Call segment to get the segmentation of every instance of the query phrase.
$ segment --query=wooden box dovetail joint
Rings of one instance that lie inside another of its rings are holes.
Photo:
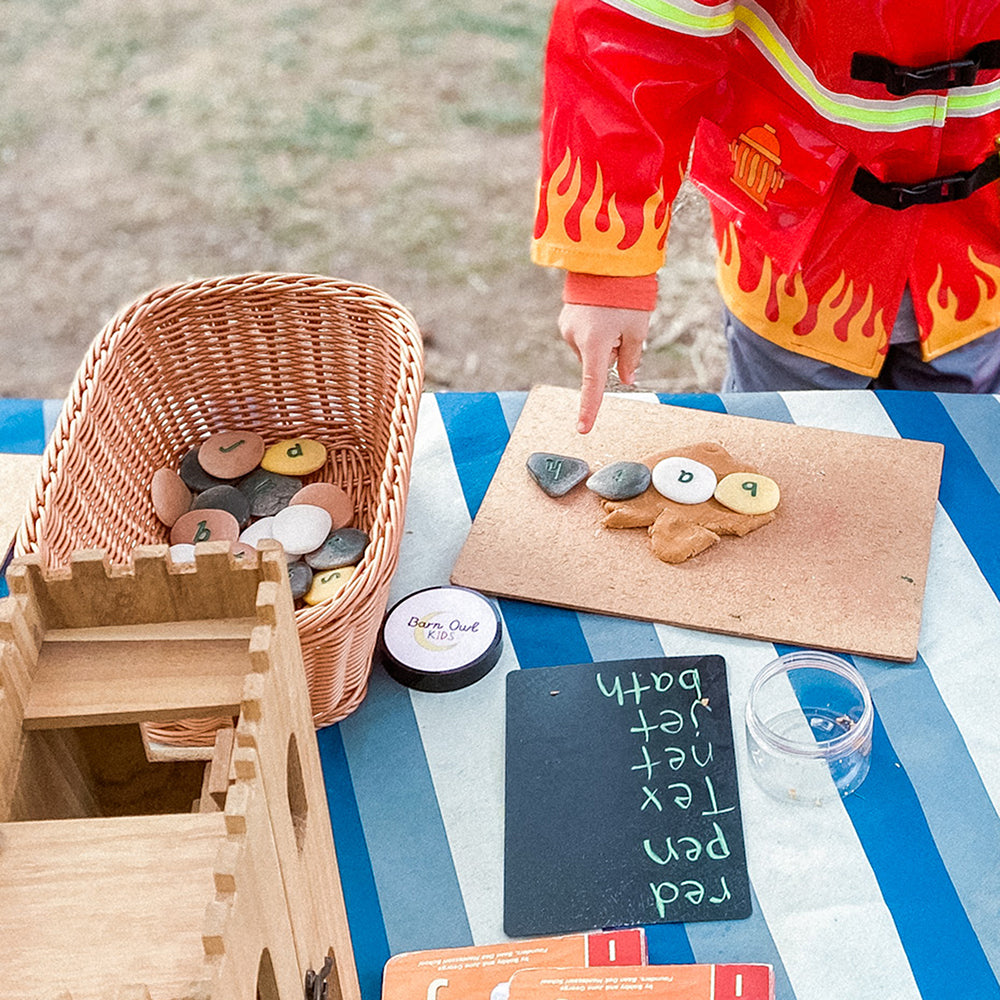
[[[306,976],[332,959],[328,997],[357,1000],[359,992],[284,557],[277,543],[265,543],[257,560],[234,560],[224,542],[200,546],[193,574],[170,566],[165,547],[141,553],[131,574],[112,566],[100,553],[76,552],[65,570],[47,570],[37,554],[16,559],[8,574],[11,596],[0,602],[0,970],[0,1000],[39,1000],[57,995],[75,1000],[122,997],[218,1000],[301,996]],[[210,760],[149,761],[138,720],[187,716],[194,706],[208,715],[232,712],[236,726],[218,731]],[[171,608],[175,621],[147,621],[146,610]],[[121,623],[108,624],[107,608],[114,606]],[[226,669],[215,677],[222,650]]]

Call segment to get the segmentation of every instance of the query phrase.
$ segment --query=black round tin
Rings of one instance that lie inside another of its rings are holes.
[[[417,690],[433,692],[456,691],[485,677],[497,662],[502,648],[502,628],[500,616],[493,604],[477,591],[458,586],[439,586],[416,591],[397,602],[386,615],[379,633],[377,651],[380,660],[389,675],[401,684]]]

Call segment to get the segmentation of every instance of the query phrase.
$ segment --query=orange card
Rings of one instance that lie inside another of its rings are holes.
[[[642,967],[646,961],[646,939],[642,927],[623,930],[517,940],[500,944],[404,953],[393,956],[386,964],[383,974],[382,1000],[492,1000],[506,996],[506,985],[516,971],[532,968],[611,966]]]
[[[687,965],[661,965],[597,969],[593,968],[531,969],[518,971],[510,981],[509,1000],[581,1000],[592,997],[602,1000],[693,1000],[774,1000],[773,969],[767,965],[742,965],[691,964]]]

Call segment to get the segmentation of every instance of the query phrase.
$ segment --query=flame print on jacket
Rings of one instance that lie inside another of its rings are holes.
[[[874,376],[881,366],[888,347],[888,336],[881,308],[873,313],[874,291],[871,285],[861,294],[842,271],[836,280],[815,299],[806,288],[801,272],[790,275],[775,271],[771,258],[766,254],[755,286],[748,289],[739,281],[743,264],[735,227],[731,222],[723,236],[717,263],[717,278],[722,296],[733,313],[767,339],[791,350],[824,359],[855,372]],[[744,282],[754,280],[752,275],[742,274]]]
[[[551,174],[544,189],[544,230],[536,235],[532,244],[532,258],[536,263],[565,268],[576,272],[624,275],[654,274],[662,266],[670,213],[662,184],[643,204],[641,224],[628,224],[617,208],[615,191],[605,193],[603,174],[599,163],[595,165],[595,180],[591,191],[584,191],[582,162],[567,149],[564,158]]]
[[[934,358],[957,346],[970,342],[985,331],[1000,328],[1000,266],[983,261],[969,245],[966,254],[974,269],[972,273],[978,290],[978,299],[971,312],[960,319],[959,314],[969,307],[951,286],[944,286],[944,268],[938,263],[936,275],[927,292],[927,302],[930,310],[931,324],[928,332],[921,331],[925,357]],[[940,299],[944,287],[944,305]]]

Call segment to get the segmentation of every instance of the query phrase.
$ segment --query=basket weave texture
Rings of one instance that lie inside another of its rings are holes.
[[[262,435],[267,443],[298,436],[319,439],[329,451],[326,466],[304,480],[335,482],[353,496],[356,525],[368,531],[371,541],[350,582],[336,598],[295,611],[316,726],[337,722],[354,710],[365,696],[374,646],[398,557],[423,375],[423,355],[417,323],[403,307],[375,288],[315,275],[253,273],[174,285],[153,291],[120,311],[94,340],[80,368],[43,458],[39,480],[16,539],[16,554],[38,551],[47,566],[67,566],[74,549],[104,549],[112,562],[127,563],[135,545],[166,544],[169,532],[155,515],[149,492],[154,471],[163,466],[178,467],[181,456],[210,434],[227,429],[250,429]],[[177,742],[206,742],[196,723]]]

